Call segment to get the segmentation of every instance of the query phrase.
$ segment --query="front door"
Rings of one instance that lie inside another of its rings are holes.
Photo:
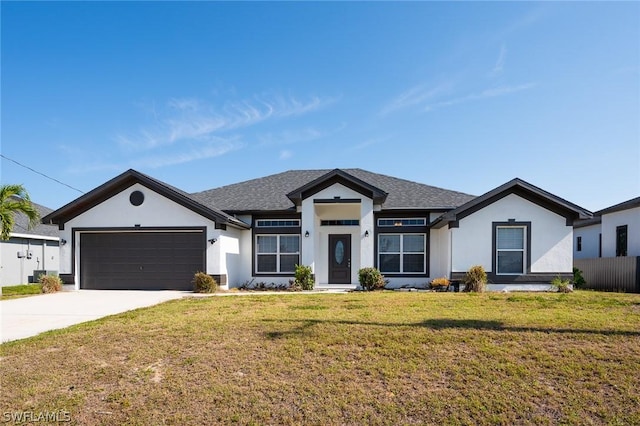
[[[329,284],[351,284],[351,234],[333,234],[329,236]]]

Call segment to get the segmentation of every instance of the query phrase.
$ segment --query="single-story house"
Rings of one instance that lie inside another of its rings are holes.
[[[249,282],[286,283],[292,279],[295,264],[308,265],[313,269],[316,288],[354,288],[358,282],[358,269],[377,266],[389,281],[389,287],[424,284],[436,277],[460,278],[472,265],[480,264],[487,270],[494,290],[507,286],[529,289],[546,289],[553,277],[572,275],[573,221],[592,217],[590,212],[522,180],[515,179],[479,197],[358,169],[329,170],[293,170],[192,194],[187,193],[135,170],[127,171],[43,218],[43,222],[59,226],[60,238],[69,242],[61,248],[61,276],[79,289],[190,289],[194,272],[202,270],[215,277],[223,288],[236,287]]]
[[[29,220],[23,213],[17,213],[15,217],[15,223],[8,240],[4,241],[0,240],[0,286],[18,285],[36,281],[40,273],[57,273],[59,269],[59,234],[58,227],[50,224],[40,224],[29,230]],[[44,217],[52,212],[52,210],[36,203],[32,203],[40,215]]]
[[[593,217],[589,219],[576,221],[574,225],[574,259],[580,259],[608,257],[640,256],[640,196],[593,213]]]

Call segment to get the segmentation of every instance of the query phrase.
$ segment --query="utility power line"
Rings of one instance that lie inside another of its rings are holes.
[[[0,158],[1,157],[16,164],[33,172],[53,181],[64,186],[76,191],[84,195],[84,191],[74,187],[62,182],[59,180],[45,174],[34,169],[8,157],[2,154],[0,154]]]

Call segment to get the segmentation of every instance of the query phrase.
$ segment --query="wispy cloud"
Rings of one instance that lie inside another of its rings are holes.
[[[442,93],[450,89],[451,85],[450,83],[443,83],[435,86],[429,86],[425,84],[420,84],[409,89],[399,95],[381,109],[379,115],[383,116],[398,110],[422,104]]]
[[[506,59],[507,54],[507,50],[505,44],[502,44],[500,50],[497,61],[496,62],[492,71],[492,76],[496,76],[500,74],[504,71],[504,67]]]
[[[487,89],[477,93],[473,93],[463,96],[427,105],[424,110],[427,112],[432,111],[436,109],[479,100],[503,96],[530,89],[535,87],[535,83],[527,83],[522,85],[512,86],[503,86]]]
[[[377,137],[379,138],[374,138],[368,139],[360,143],[353,146],[348,149],[350,151],[356,151],[365,149],[377,144],[384,142],[390,139],[389,137]]]
[[[320,130],[314,127],[309,127],[301,129],[290,129],[275,133],[266,133],[258,136],[258,140],[261,145],[286,145],[316,140],[324,137],[331,133],[330,131]]]
[[[267,121],[283,120],[315,112],[337,100],[333,98],[311,97],[303,99],[291,96],[273,95],[260,95],[249,99],[232,101],[219,105],[197,98],[172,98],[163,103],[164,107],[158,108],[153,102],[153,112],[148,123],[131,132],[119,134],[114,137],[116,148],[104,153],[100,162],[86,162],[70,170],[76,172],[82,172],[106,170],[119,170],[130,167],[151,169],[221,156],[246,146],[244,131]],[[320,132],[310,128],[301,133],[283,131],[284,140],[293,143],[296,139],[309,140],[320,137]]]
[[[293,156],[293,152],[285,149],[281,151],[279,156],[280,160],[286,160],[292,157]]]

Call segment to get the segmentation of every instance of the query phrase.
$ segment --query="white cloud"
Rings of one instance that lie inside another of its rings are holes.
[[[502,44],[497,60],[492,71],[493,76],[501,74],[503,72],[506,59],[507,51],[505,44]]]
[[[382,108],[379,115],[386,115],[397,110],[421,104],[448,90],[452,86],[448,83],[445,83],[432,87],[422,84],[413,87],[402,93]]]
[[[502,86],[484,90],[478,93],[472,93],[468,95],[447,100],[431,104],[425,107],[425,111],[429,112],[439,108],[451,106],[472,101],[502,96],[530,89],[536,86],[534,83],[528,83],[516,86]]]
[[[289,150],[282,150],[279,156],[280,160],[286,160],[292,157],[293,156],[293,152]]]

